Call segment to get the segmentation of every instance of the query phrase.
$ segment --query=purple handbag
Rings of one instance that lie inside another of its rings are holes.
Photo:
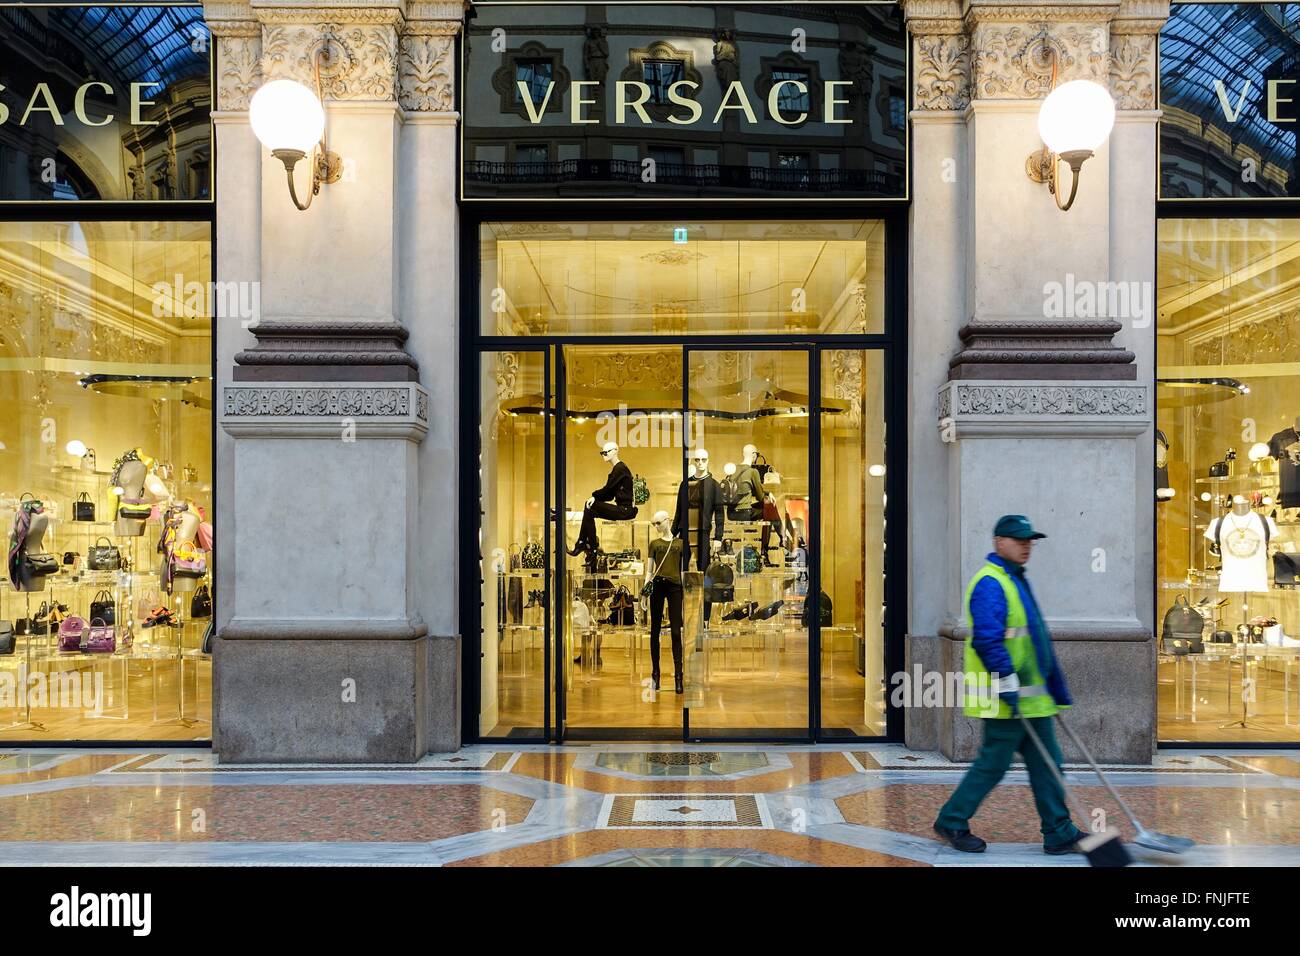
[[[58,643],[60,651],[69,652],[75,652],[80,650],[81,642],[87,628],[87,623],[85,619],[71,614],[60,623],[58,633]]]
[[[105,624],[102,619],[96,618],[91,623],[81,647],[84,652],[91,653],[113,653],[116,649],[115,630],[114,626]],[[95,621],[100,622],[96,626]]]

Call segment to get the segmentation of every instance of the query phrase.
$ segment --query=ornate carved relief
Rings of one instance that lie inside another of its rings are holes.
[[[454,37],[447,35],[408,35],[400,38],[399,83],[399,103],[404,109],[423,112],[451,112],[454,108]]]
[[[855,349],[833,350],[829,352],[831,397],[845,401],[848,405],[847,424],[855,429],[861,424],[864,389],[864,374],[863,351]]]
[[[971,97],[970,76],[970,39],[963,35],[916,36],[914,47],[916,58],[914,66],[915,84],[914,107],[925,110],[963,110],[969,105]]]
[[[1152,34],[1123,34],[1114,37],[1111,52],[1110,77],[1111,91],[1116,100],[1117,108],[1127,110],[1152,110],[1156,108],[1156,79],[1157,69],[1156,36]]]
[[[1193,348],[1193,362],[1197,365],[1275,363],[1300,362],[1300,310],[1288,310],[1245,326],[1237,326],[1229,334],[1223,333],[1196,343]]]
[[[398,38],[395,24],[379,17],[372,20],[344,19],[311,24],[270,22],[264,25],[262,71],[267,80],[285,78],[294,79],[309,86],[314,86],[314,63],[317,51],[325,51],[320,71],[322,89],[327,99],[344,100],[367,99],[377,100],[394,99],[397,87]],[[330,11],[334,13],[354,13],[358,11]],[[383,11],[364,11],[377,14]]]
[[[1000,23],[980,23],[974,32],[972,69],[975,96],[982,99],[1031,99],[1043,97],[1050,91],[1052,78],[1052,50],[1057,55],[1059,83],[1085,78],[1106,84],[1109,70],[1108,35],[1103,27],[1038,23],[1028,24]]]
[[[260,29],[253,35],[227,35],[217,34],[217,102],[219,110],[232,111],[247,111],[252,96],[262,82],[261,61],[261,40]]]
[[[417,385],[377,387],[347,385],[336,387],[309,386],[303,387],[269,386],[227,386],[224,390],[225,417],[324,417],[403,418],[411,416],[414,396],[423,390]],[[424,402],[414,401],[416,418],[427,422],[427,396]]]
[[[1147,411],[1147,390],[1145,386],[1049,385],[1001,385],[951,383],[940,391],[938,416],[941,422],[955,415],[970,416],[1052,416],[1065,415],[1126,417],[1146,415]]]

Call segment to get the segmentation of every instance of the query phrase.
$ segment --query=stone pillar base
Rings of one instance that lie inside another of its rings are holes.
[[[356,633],[375,632],[376,636],[359,639],[343,639],[336,624],[328,632],[309,637],[298,622],[291,630],[266,624],[247,625],[231,622],[216,643],[214,682],[220,688],[213,717],[221,732],[217,749],[220,763],[305,762],[340,763],[412,763],[427,753],[426,718],[428,638],[422,625],[411,625],[405,637],[378,637],[376,626],[355,621]],[[286,636],[285,630],[297,631],[299,636]]]
[[[1063,716],[1100,763],[1150,765],[1155,754],[1155,659],[1150,634],[1139,628],[1131,631],[1053,633],[1055,650],[1076,703]],[[938,750],[953,761],[971,761],[977,753],[982,739],[981,720],[964,716],[959,708],[936,708],[920,716],[920,724],[937,723]],[[938,636],[942,672],[954,673],[962,671],[965,636],[960,630]],[[1084,758],[1062,733],[1057,736],[1068,762],[1084,762]],[[915,708],[907,712],[909,728],[914,719]],[[912,747],[912,733],[908,732],[908,744]]]

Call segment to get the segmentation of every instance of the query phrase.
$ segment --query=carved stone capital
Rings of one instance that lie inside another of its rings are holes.
[[[1113,35],[1128,34],[1149,34],[1153,36],[1159,33],[1170,14],[1170,0],[1123,0],[1119,10],[1111,24],[1111,31]]]
[[[908,29],[914,36],[933,35],[949,35],[963,32],[963,16],[961,0],[900,0]]]
[[[971,97],[970,64],[970,39],[962,34],[940,34],[913,37],[914,59],[914,108],[922,110],[947,111],[962,111],[969,105]]]
[[[216,34],[215,46],[217,85],[217,109],[224,111],[246,111],[253,95],[262,83],[261,58],[261,30],[256,24],[250,24],[255,30],[250,33]]]
[[[964,347],[950,360],[949,379],[1042,380],[1132,380],[1136,378],[1135,356],[1132,352],[1118,347],[1111,341],[1122,326],[1114,320],[1053,319],[1049,320],[985,319],[967,324],[958,332]]]
[[[1112,37],[1111,58],[1109,74],[1111,91],[1119,110],[1153,110],[1158,107],[1156,89],[1158,71],[1157,36],[1153,33],[1118,34]]]
[[[452,112],[454,108],[455,78],[454,58],[455,35],[423,34],[406,33],[399,40],[399,104],[408,111],[429,112]]]

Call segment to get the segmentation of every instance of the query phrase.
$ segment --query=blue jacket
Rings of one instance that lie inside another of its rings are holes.
[[[972,645],[989,672],[1001,674],[1013,673],[1014,668],[1004,642],[1007,614],[1007,601],[1001,585],[994,578],[986,577],[977,584],[970,597],[970,612],[973,626]],[[1015,582],[1028,617],[1031,637],[1035,650],[1040,673],[1044,675],[1048,691],[1059,706],[1071,706],[1073,702],[1069,694],[1064,675],[1055,657],[1050,635],[1024,573],[1024,567],[1001,558],[995,553],[989,553],[987,560],[1005,570]]]

